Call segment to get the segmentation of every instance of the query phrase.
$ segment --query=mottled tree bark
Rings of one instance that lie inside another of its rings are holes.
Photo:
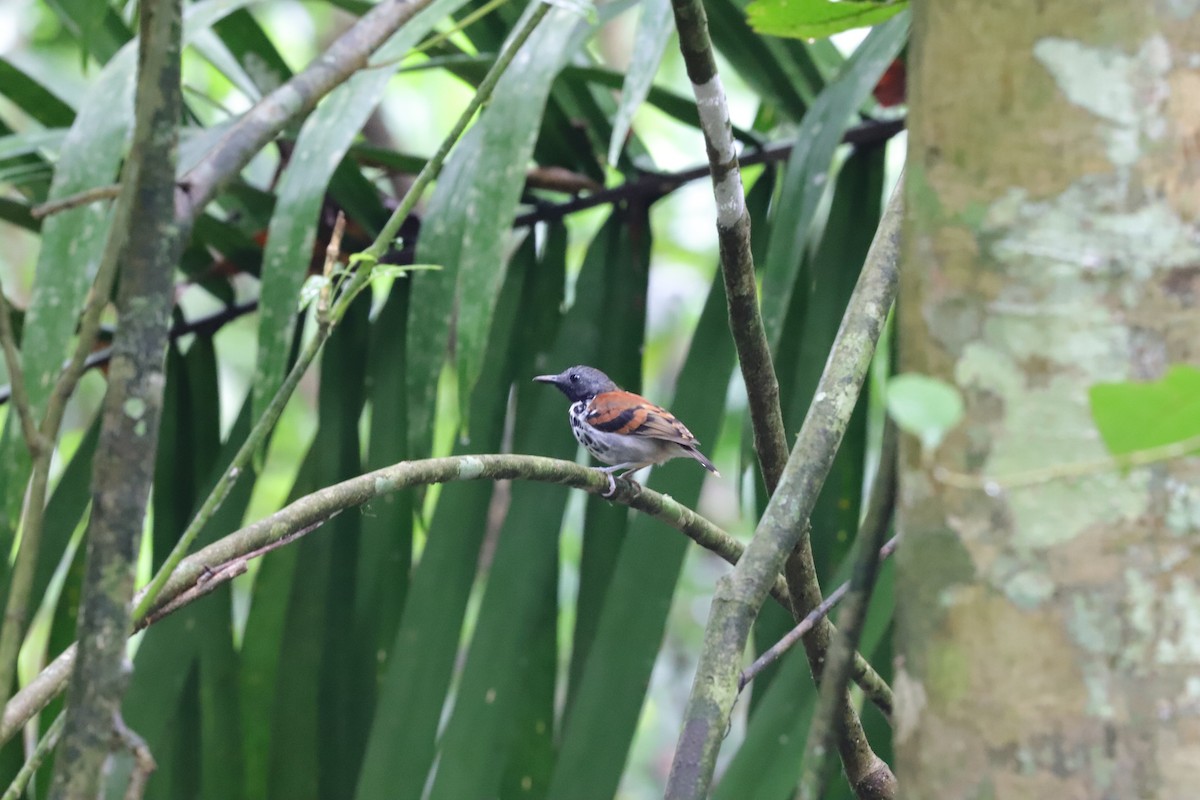
[[[933,375],[958,386],[966,401],[966,418],[926,460],[910,438],[902,457],[898,599],[901,666],[895,679],[898,765],[905,796],[919,798],[1193,797],[1200,754],[1200,536],[1200,467],[1195,458],[1006,487],[1006,478],[1056,465],[1102,459],[1106,453],[1089,411],[1088,387],[1101,382],[1159,377],[1169,364],[1200,361],[1200,225],[1200,69],[1200,6],[1167,0],[984,4],[962,0],[915,2],[906,231],[900,314],[903,369]]]
[[[152,478],[164,381],[164,360],[173,296],[173,272],[181,246],[174,212],[177,130],[181,107],[180,68],[181,0],[146,0],[142,3],[134,143],[121,180],[131,197],[129,216],[116,224],[112,235],[123,237],[117,305],[119,325],[111,361],[92,484],[93,506],[87,534],[87,567],[80,612],[78,660],[68,690],[65,727],[51,794],[55,798],[90,800],[100,793],[102,767],[121,727],[117,721],[126,683],[125,646],[130,623],[136,557]]]

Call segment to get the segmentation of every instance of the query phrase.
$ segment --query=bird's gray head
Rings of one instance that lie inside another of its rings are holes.
[[[532,380],[553,384],[573,402],[588,400],[602,393],[617,390],[617,385],[602,372],[589,366],[579,365],[567,369],[556,375],[545,375],[537,376]]]

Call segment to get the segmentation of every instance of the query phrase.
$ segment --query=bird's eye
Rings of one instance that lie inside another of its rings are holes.
[[[577,373],[571,373],[569,376],[569,380],[574,383],[579,382],[580,378]]]

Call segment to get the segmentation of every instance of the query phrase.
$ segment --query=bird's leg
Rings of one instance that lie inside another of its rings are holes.
[[[608,490],[600,495],[605,498],[610,498],[615,494],[616,488],[614,477],[614,473],[618,470],[626,470],[620,477],[624,478],[647,466],[651,466],[653,462],[627,462],[597,469],[608,476],[609,484]]]

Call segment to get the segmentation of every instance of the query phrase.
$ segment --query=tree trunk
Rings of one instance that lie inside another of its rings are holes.
[[[1196,136],[1200,131],[1200,8],[1194,3],[1135,0],[1004,3],[915,2],[906,229],[900,313],[903,370],[929,374],[956,385],[965,399],[966,416],[935,452],[922,454],[910,438],[902,458],[897,742],[900,782],[909,798],[1160,798],[1196,796],[1195,768],[1200,762],[1200,575],[1196,547],[1200,516],[1200,464],[1185,458],[1123,472],[1114,468],[1073,477],[1054,467],[1104,459],[1106,452],[1089,411],[1088,388],[1099,382],[1159,378],[1170,364],[1200,362],[1200,249],[1200,166]],[[1014,480],[1050,468],[1039,480]]]

